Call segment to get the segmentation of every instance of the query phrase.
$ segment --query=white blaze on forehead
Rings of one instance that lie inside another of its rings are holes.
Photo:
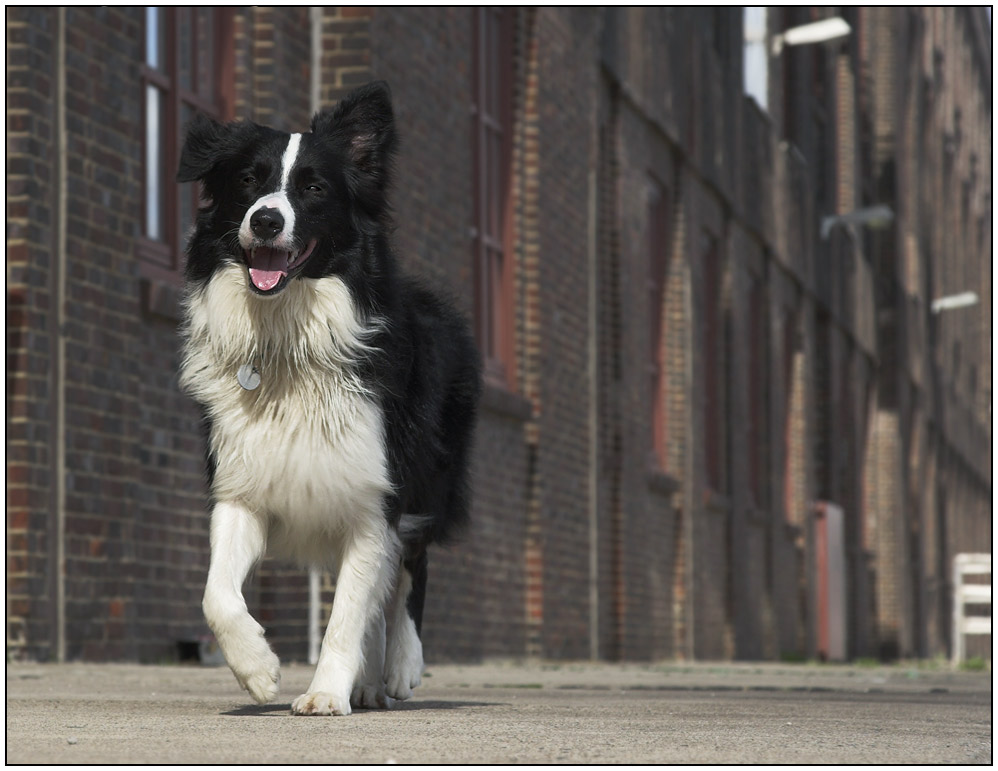
[[[297,157],[301,142],[302,134],[296,133],[290,136],[288,145],[282,159],[281,192],[286,190],[290,175],[291,170]]]
[[[295,213],[287,196],[288,183],[300,149],[302,133],[290,134],[288,144],[282,156],[280,186],[277,191],[264,195],[249,208],[244,217],[239,232],[239,240],[244,249],[250,249],[255,238],[250,226],[250,220],[254,213],[264,207],[278,209],[285,221],[283,232],[274,240],[274,246],[291,251],[293,247]]]

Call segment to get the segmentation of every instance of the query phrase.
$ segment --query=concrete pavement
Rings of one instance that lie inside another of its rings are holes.
[[[590,663],[431,665],[414,699],[388,711],[358,711],[346,718],[291,717],[288,704],[308,686],[312,668],[299,665],[284,666],[281,693],[275,705],[256,706],[238,687],[228,668],[86,664],[46,665],[16,663],[7,665],[7,763],[293,763],[569,763],[971,764],[992,762],[992,673],[951,672],[943,667],[743,664],[594,664]]]

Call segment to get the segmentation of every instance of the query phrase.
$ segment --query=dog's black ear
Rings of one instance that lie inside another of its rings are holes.
[[[331,138],[338,142],[355,168],[375,181],[380,190],[387,184],[393,154],[397,143],[390,89],[385,81],[377,81],[355,89],[343,99],[335,109],[318,113],[313,118],[311,129],[314,134]]]
[[[177,176],[177,182],[187,182],[197,180],[203,180],[219,160],[231,131],[231,127],[219,123],[207,116],[198,112],[189,125],[186,138],[181,154]]]

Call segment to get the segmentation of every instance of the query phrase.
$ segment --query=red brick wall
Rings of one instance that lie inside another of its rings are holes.
[[[397,226],[396,249],[402,262],[450,291],[470,318],[473,272],[470,226],[472,222],[470,86],[472,9],[460,8],[428,12],[424,9],[376,10],[370,21],[372,76],[390,81],[401,142],[393,201]],[[465,536],[451,547],[431,550],[424,628],[424,652],[428,661],[473,659],[485,656],[522,655],[526,650],[526,569],[524,557],[527,509],[527,451],[523,426],[530,408],[523,394],[489,386],[480,410],[472,475],[473,483],[472,524]]]
[[[47,579],[50,520],[49,496],[52,461],[49,361],[51,293],[48,280],[54,240],[55,158],[50,150],[55,120],[52,98],[55,87],[54,52],[55,9],[19,8],[8,11],[6,33],[7,57],[7,261],[6,284],[7,418],[6,430],[7,516],[7,641],[15,650],[27,645],[39,659],[54,656],[54,638],[50,633],[54,584]]]
[[[852,655],[938,653],[948,645],[948,576],[953,554],[990,543],[990,259],[990,100],[981,85],[980,9],[850,10],[857,36],[841,46],[787,54],[772,64],[769,115],[741,96],[739,9],[517,9],[513,130],[515,383],[487,388],[475,449],[473,523],[462,544],[432,553],[424,640],[429,661],[504,656],[588,657],[624,658],[813,656],[816,606],[808,536],[813,500],[827,496],[846,510]],[[176,285],[156,285],[163,302],[150,309],[136,248],[142,209],[141,9],[72,8],[65,12],[66,209],[58,200],[56,58],[59,11],[19,8],[8,12],[7,511],[8,647],[38,659],[55,656],[54,537],[64,489],[67,656],[156,660],[175,656],[174,642],[205,633],[199,603],[207,564],[207,517],[198,417],[177,388]],[[465,312],[472,310],[470,85],[472,9],[331,8],[321,11],[320,102],[328,107],[358,83],[382,77],[392,84],[401,139],[395,195],[399,259],[450,289]],[[235,114],[299,131],[310,120],[311,11],[263,7],[234,10]],[[282,657],[302,659],[306,652],[307,584],[303,571],[268,560],[248,584],[249,600]],[[648,177],[667,188],[673,210],[660,308],[648,290]],[[894,229],[818,236],[821,218],[839,208],[884,201],[897,212]],[[665,457],[654,461],[650,370],[652,316],[662,319]],[[934,318],[928,310],[932,298],[977,287],[979,305]],[[66,225],[65,326],[55,314],[58,225]],[[65,409],[65,474],[55,480],[59,396]],[[712,280],[701,257],[705,232],[717,239],[719,268]],[[823,71],[825,131],[814,126],[814,82]],[[708,485],[708,431],[714,438],[715,469]],[[706,293],[717,299],[716,323],[707,323]],[[704,398],[709,370],[715,372],[712,404]]]
[[[591,386],[586,373],[585,344],[588,326],[587,233],[588,169],[595,117],[594,106],[598,72],[595,63],[597,20],[596,12],[537,11],[536,30],[538,42],[538,196],[539,208],[538,325],[539,351],[533,366],[538,366],[537,459],[540,538],[543,551],[544,612],[543,655],[566,658],[586,657],[588,653],[588,572],[587,417]]]

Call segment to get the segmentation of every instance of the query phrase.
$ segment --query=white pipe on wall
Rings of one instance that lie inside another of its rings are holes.
[[[323,9],[319,7],[312,7],[309,14],[311,41],[310,100],[310,112],[312,116],[321,109],[321,65],[322,43],[322,19]],[[309,611],[308,634],[308,659],[311,665],[317,664],[321,639],[321,578],[319,570],[314,567],[309,570]]]
[[[57,205],[54,219],[55,247],[52,263],[53,312],[55,320],[54,351],[52,366],[54,388],[51,400],[53,429],[53,477],[51,481],[54,499],[55,521],[54,543],[55,549],[54,581],[55,591],[55,660],[61,662],[66,661],[66,553],[65,544],[66,522],[66,344],[66,303],[68,189],[66,101],[66,7],[58,7],[56,16],[55,97],[54,103],[56,144],[56,197]]]

